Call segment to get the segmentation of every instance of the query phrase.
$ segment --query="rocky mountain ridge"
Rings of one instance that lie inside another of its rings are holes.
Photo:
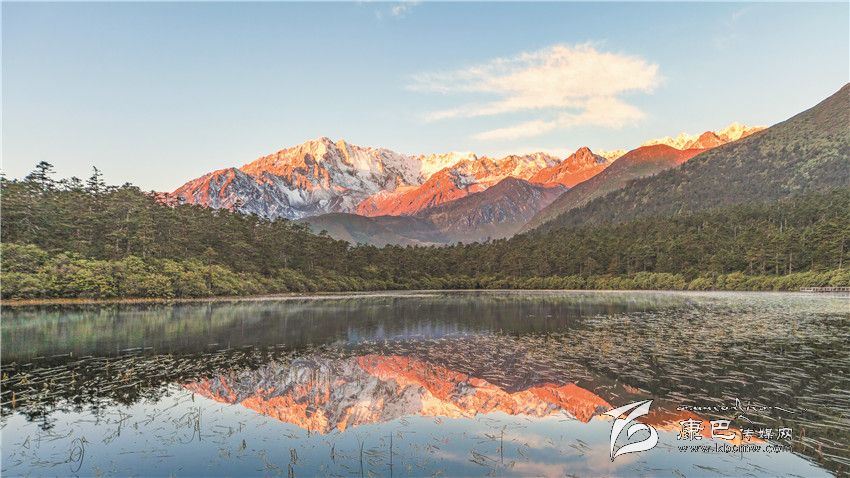
[[[189,203],[214,208],[224,208],[274,219],[308,220],[313,230],[325,230],[333,236],[350,241],[380,244],[423,244],[481,240],[509,236],[523,227],[517,222],[550,217],[542,208],[552,210],[566,201],[558,195],[578,186],[583,187],[569,196],[574,198],[587,193],[593,184],[603,184],[602,180],[584,185],[615,164],[614,172],[603,176],[608,182],[594,190],[605,192],[624,186],[624,181],[647,175],[680,164],[680,160],[654,162],[649,160],[636,167],[634,157],[658,154],[682,157],[747,136],[760,129],[734,123],[718,132],[708,131],[699,136],[681,135],[675,139],[663,138],[628,153],[619,150],[597,154],[585,146],[563,159],[542,152],[493,158],[468,152],[457,152],[412,156],[381,148],[364,147],[323,137],[264,156],[240,167],[218,170],[188,182],[162,198],[169,204]],[[416,216],[414,221],[389,220],[385,217]],[[659,145],[685,154],[655,151]],[[698,146],[682,151],[675,146]],[[474,195],[479,195],[468,201],[453,203]],[[370,221],[353,216],[377,218]],[[503,186],[481,196],[499,184]]]

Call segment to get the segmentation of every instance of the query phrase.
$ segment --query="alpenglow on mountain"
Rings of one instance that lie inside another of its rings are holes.
[[[185,184],[173,192],[172,196],[183,202],[215,208],[229,208],[270,218],[297,218],[330,212],[350,212],[365,198],[380,191],[391,191],[401,186],[420,183],[423,179],[422,162],[413,157],[399,154],[385,149],[364,148],[341,141],[334,142],[323,137],[258,159],[239,168],[228,168],[210,173]]]
[[[486,157],[471,157],[460,161],[451,166],[437,171],[418,187],[402,187],[393,192],[381,192],[367,199],[358,206],[356,213],[367,216],[404,215],[414,215],[423,210],[461,199],[475,193],[484,191],[506,178],[528,179],[541,171],[559,165],[560,159],[544,153],[536,153],[521,156],[513,155],[497,160]]]
[[[541,153],[509,156],[501,159],[479,157],[472,153],[451,153],[414,156],[397,153],[386,149],[357,146],[341,140],[336,142],[324,137],[258,159],[241,167],[218,170],[188,182],[170,194],[172,200],[215,208],[226,208],[270,218],[296,219],[328,213],[342,212],[369,215],[408,214],[483,190],[508,177],[528,178],[542,169],[559,164],[558,158]],[[398,211],[391,207],[405,193],[411,205]]]
[[[269,218],[299,219],[330,213],[352,213],[366,216],[411,215],[484,191],[507,178],[522,179],[535,184],[558,185],[572,187],[594,176],[615,162],[622,151],[594,155],[586,146],[565,159],[542,153],[511,155],[498,159],[477,155],[471,152],[418,155],[401,154],[387,149],[358,146],[342,140],[335,141],[322,137],[260,158],[243,166],[221,169],[187,182],[168,195],[169,201],[233,210]],[[734,124],[718,133],[708,132],[698,137],[687,136],[689,145],[704,141],[707,149],[760,129]]]

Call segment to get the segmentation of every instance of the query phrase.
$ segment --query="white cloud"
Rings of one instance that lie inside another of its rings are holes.
[[[385,15],[396,18],[404,18],[412,9],[420,4],[420,1],[416,0],[406,0],[399,2],[389,4],[389,8],[381,8],[375,11],[375,15],[379,20],[384,18]]]
[[[508,140],[538,136],[557,129],[563,129],[575,126],[596,126],[610,128],[619,128],[637,122],[645,116],[640,110],[613,97],[591,97],[579,105],[577,113],[564,113],[551,120],[535,120],[506,127],[482,132],[474,135],[474,139],[485,140]]]
[[[405,1],[392,6],[390,10],[390,14],[395,17],[402,17],[406,15],[412,9],[420,3],[417,1]]]
[[[480,94],[495,97],[489,101],[465,104],[454,108],[430,112],[424,116],[427,121],[500,115],[526,111],[540,112],[544,117],[476,134],[477,139],[511,139],[536,136],[557,129],[581,125],[591,125],[616,128],[641,120],[643,112],[619,98],[622,94],[635,91],[650,92],[661,82],[657,66],[639,57],[599,51],[591,44],[572,45],[558,45],[506,58],[498,58],[488,62],[453,71],[418,74],[407,88],[414,91],[447,94]]]
[[[556,121],[535,120],[482,132],[474,135],[474,139],[485,140],[506,140],[532,137],[541,135],[551,131],[557,128],[558,122]]]

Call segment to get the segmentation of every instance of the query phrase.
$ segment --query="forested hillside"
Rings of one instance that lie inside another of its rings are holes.
[[[754,201],[771,201],[797,194],[850,186],[850,83],[817,105],[781,123],[742,139],[699,154],[680,166],[647,178],[634,180],[628,186],[592,201],[584,207],[569,210],[539,227],[540,231],[588,223],[619,222],[643,216],[675,214]],[[549,209],[559,206],[557,200]]]
[[[270,278],[277,270],[308,272],[317,282],[323,271],[337,269],[337,259],[345,255],[349,244],[311,233],[307,227],[286,220],[272,221],[228,211],[192,206],[165,207],[153,195],[144,193],[132,185],[114,187],[105,185],[97,171],[85,182],[75,178],[59,181],[52,180],[50,164],[43,163],[23,181],[2,181],[2,215],[3,271],[8,272],[20,267],[16,261],[35,261],[29,267],[49,256],[55,268],[50,276],[20,277],[24,284],[16,285],[17,277],[4,273],[3,292],[6,296],[16,287],[54,290],[49,294],[63,296],[86,295],[154,295],[167,292],[177,295],[208,295],[218,293],[247,293],[261,289],[214,287],[215,282],[243,280],[225,272],[251,273]],[[115,264],[91,262],[87,260],[118,261],[132,257],[131,264],[120,264],[118,268],[138,269],[138,284],[117,286]],[[9,249],[11,243],[36,245],[44,254],[31,250],[36,256],[23,258]],[[33,293],[18,292],[25,296]]]
[[[794,289],[804,285],[848,285],[850,278],[850,188],[817,193],[773,203],[755,203],[668,218],[654,217],[626,223],[572,228],[486,243],[443,247],[356,246],[312,233],[305,227],[286,220],[270,221],[257,217],[187,205],[167,206],[131,185],[106,187],[97,172],[85,182],[77,179],[53,181],[48,164],[42,163],[29,177],[19,181],[2,180],[2,297],[7,298],[97,297],[188,297],[282,292],[420,288],[645,288]]]

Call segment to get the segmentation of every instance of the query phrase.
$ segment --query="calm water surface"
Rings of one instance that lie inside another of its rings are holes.
[[[2,476],[162,476],[276,476],[845,476],[850,468],[850,301],[847,296],[785,294],[610,292],[450,292],[374,294],[292,299],[181,304],[3,308],[2,325]],[[652,400],[650,413],[637,419],[645,430],[619,436],[616,447],[648,438],[647,427],[658,431],[658,445],[650,450],[610,459],[611,418],[604,411],[642,400]],[[708,420],[729,419],[733,440],[712,438]],[[680,440],[683,420],[705,424],[697,439]],[[732,452],[722,446],[759,445]],[[760,439],[757,431],[769,429],[773,435]],[[790,429],[790,436],[777,437],[779,428]]]

